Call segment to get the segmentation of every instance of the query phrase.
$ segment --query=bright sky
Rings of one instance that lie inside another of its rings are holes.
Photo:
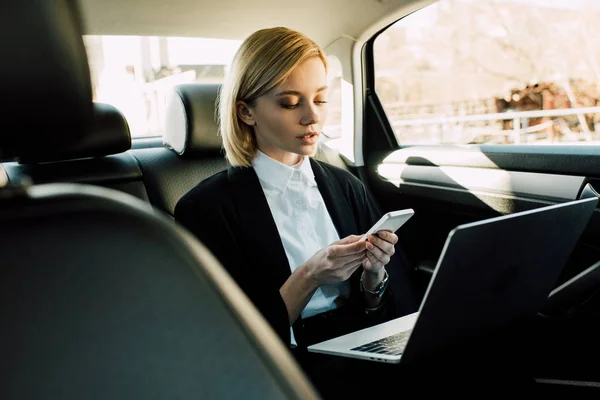
[[[518,2],[530,4],[542,7],[562,8],[569,9],[592,9],[596,10],[600,9],[600,3],[596,0],[503,0],[510,2]]]
[[[169,63],[172,65],[201,65],[205,64],[216,65],[226,65],[230,63],[241,42],[237,40],[186,38],[174,38],[167,38]],[[108,66],[112,66],[133,65],[140,60],[141,38],[137,36],[102,36],[104,63]],[[157,50],[158,43],[157,38],[150,38],[151,50]],[[156,59],[158,54],[154,53],[151,58]]]
[[[508,3],[520,3],[528,5],[534,5],[538,7],[563,8],[564,9],[581,9],[600,10],[600,1],[596,0],[494,0],[497,4]],[[480,0],[460,0],[467,2],[483,2]],[[490,0],[485,1],[490,3]]]
[[[235,40],[213,39],[177,38],[168,38],[169,57],[170,63],[175,65],[198,64],[205,64],[226,65],[230,63],[242,41]]]

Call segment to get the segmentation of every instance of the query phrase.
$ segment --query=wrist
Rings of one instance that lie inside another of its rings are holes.
[[[383,267],[375,271],[371,271],[364,269],[361,276],[361,281],[364,287],[365,288],[371,291],[375,289],[381,283],[384,278],[386,274],[386,270]]]
[[[370,296],[378,301],[380,300],[387,288],[389,276],[385,268],[381,268],[381,272],[383,276],[379,279],[375,279],[372,281],[368,281],[368,275],[366,275],[364,270],[360,282],[361,286],[361,290]]]
[[[295,273],[298,273],[301,279],[309,290],[316,290],[320,285],[316,276],[306,263],[297,268]]]

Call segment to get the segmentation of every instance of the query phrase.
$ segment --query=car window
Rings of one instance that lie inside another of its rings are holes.
[[[348,80],[349,72],[345,70],[338,56],[330,54],[328,56],[328,114],[327,121],[323,128],[323,135],[322,140],[327,143],[327,146],[336,150],[348,160],[353,160],[354,134],[354,101],[353,86]]]
[[[237,49],[242,41],[234,40],[166,37],[122,36],[84,36],[84,41],[88,55],[92,82],[94,101],[108,103],[118,108],[126,117],[130,126],[132,137],[162,136],[166,99],[169,89],[178,84],[196,82],[206,82],[221,83]]]
[[[327,58],[328,70],[328,100],[328,114],[326,123],[323,128],[323,134],[330,139],[336,139],[342,136],[342,81],[342,64],[336,56],[329,55]]]
[[[379,35],[374,42],[375,88],[400,145],[430,144],[600,144],[600,23],[600,1],[589,0],[441,0],[398,21]]]

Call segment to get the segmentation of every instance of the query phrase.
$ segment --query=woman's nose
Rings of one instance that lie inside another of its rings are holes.
[[[318,111],[315,106],[313,106],[309,105],[306,109],[305,113],[302,117],[300,123],[305,126],[319,123],[320,118],[319,115]]]

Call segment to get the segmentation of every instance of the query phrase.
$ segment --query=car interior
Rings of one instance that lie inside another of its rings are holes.
[[[465,81],[455,65],[425,63],[426,55],[412,46],[436,27],[423,16],[435,9],[438,20],[455,12],[474,16],[473,0],[308,0],[292,5],[265,0],[232,1],[140,0],[4,0],[1,7],[0,145],[1,341],[1,399],[99,398],[319,398],[318,394],[277,336],[207,248],[172,219],[177,200],[204,179],[227,168],[215,117],[215,103],[221,83],[210,79],[174,80],[161,90],[160,136],[137,131],[130,113],[98,96],[92,65],[91,37],[166,37],[240,40],[263,27],[286,26],[307,34],[326,50],[332,76],[331,114],[316,158],[357,175],[383,212],[412,208],[416,213],[398,232],[399,244],[413,268],[420,295],[424,295],[449,231],[461,224],[593,196],[600,197],[600,135],[579,116],[600,116],[600,110],[579,101],[580,111],[563,114],[558,110],[513,107],[506,116],[494,109],[485,113],[461,103],[454,112],[413,101],[412,111],[402,102],[428,90],[440,99],[449,96],[439,86],[413,85],[409,72],[452,85],[451,93],[467,93],[484,80]],[[596,210],[548,299],[521,337],[515,364],[527,364],[540,393],[600,394],[600,372],[594,367],[600,355],[600,210]],[[548,13],[538,1],[519,0],[493,10],[495,17],[510,15],[511,7],[528,7]],[[558,133],[528,130],[536,115],[555,124]],[[488,119],[512,121],[509,130],[490,134]],[[435,43],[441,54],[463,37],[458,34]],[[391,44],[391,32],[410,20],[414,29],[402,28],[402,43]],[[530,25],[520,22],[506,32],[525,35]],[[577,14],[598,15],[596,5]],[[445,23],[462,24],[465,20],[449,18]],[[481,19],[490,17],[479,3]],[[397,57],[382,62],[382,54]]]

